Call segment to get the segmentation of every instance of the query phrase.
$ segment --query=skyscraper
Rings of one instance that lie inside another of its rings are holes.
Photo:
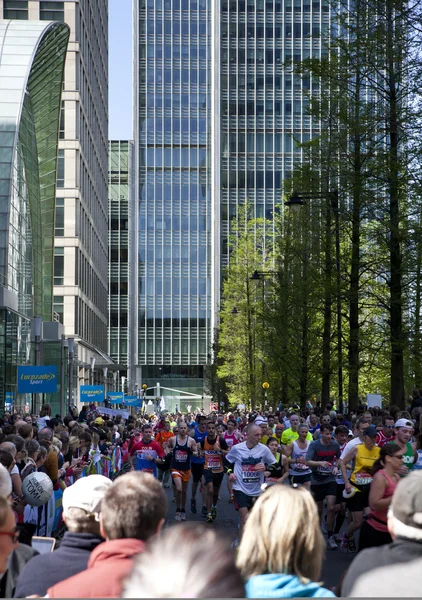
[[[108,225],[108,0],[73,0],[59,1],[43,0],[1,0],[0,5],[0,18],[10,19],[57,21],[67,23],[72,30],[67,54],[60,126],[55,225],[54,270],[54,309],[56,317],[65,325],[65,334],[78,340],[79,379],[81,383],[89,377],[91,357],[96,357],[97,365],[109,362],[107,355]]]
[[[203,373],[207,359],[212,328],[211,319],[211,269],[213,246],[212,242],[211,157],[212,146],[210,124],[212,109],[210,79],[211,45],[211,8],[209,0],[139,0],[135,5],[136,50],[135,157],[137,168],[136,182],[139,204],[139,306],[138,379],[153,385],[158,380],[168,388],[188,390],[202,395]]]
[[[137,325],[136,312],[137,308],[136,285],[137,274],[134,270],[135,258],[137,253],[136,240],[137,236],[133,188],[133,141],[109,141],[109,304],[109,355],[118,364],[122,366],[121,376],[129,377],[129,381],[134,380],[136,373],[127,372],[133,364],[137,364]]]
[[[294,163],[301,160],[301,150],[296,142],[305,142],[320,131],[307,114],[307,92],[314,92],[311,80],[294,74],[292,64],[308,57],[322,55],[321,35],[329,26],[329,3],[325,0],[135,0],[135,158],[139,207],[139,345],[138,360],[143,378],[151,385],[157,380],[171,388],[200,390],[205,367],[210,358],[213,332],[220,299],[221,273],[229,262],[228,243],[231,219],[248,200],[253,216],[271,219],[276,205],[281,202],[282,181],[291,173]]]

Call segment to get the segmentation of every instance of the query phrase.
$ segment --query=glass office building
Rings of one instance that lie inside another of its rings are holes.
[[[143,365],[138,377],[150,385],[160,380],[163,386],[202,393],[203,370],[208,357],[211,332],[211,143],[210,42],[211,12],[209,0],[140,0],[137,4],[137,100],[135,133],[139,204],[139,318],[138,365]]]
[[[0,278],[0,407],[4,406],[6,393],[16,395],[16,368],[18,364],[28,364],[31,360],[31,319],[42,314],[44,321],[53,321],[53,266],[54,222],[59,119],[64,67],[70,28],[63,24],[39,22],[25,23],[7,20],[0,22]]]
[[[135,0],[136,85],[135,148],[138,181],[136,187],[139,198],[139,344],[138,363],[147,382],[157,379],[165,386],[167,376],[177,388],[199,387],[211,354],[212,338],[220,299],[221,273],[229,262],[228,245],[231,220],[246,201],[252,206],[252,216],[271,218],[282,197],[282,183],[302,156],[298,142],[306,142],[321,130],[307,115],[307,95],[316,91],[311,80],[294,74],[291,63],[322,54],[322,35],[329,30],[329,5],[327,0]]]

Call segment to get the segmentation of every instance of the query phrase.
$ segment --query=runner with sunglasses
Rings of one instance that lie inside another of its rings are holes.
[[[403,452],[398,444],[392,443],[384,445],[381,449],[379,458],[375,462],[372,470],[373,480],[370,487],[369,500],[369,506],[371,511],[364,521],[361,528],[359,544],[359,551],[365,548],[373,547],[391,543],[392,539],[387,526],[387,515],[394,491],[400,479],[399,473],[402,465],[403,457]]]
[[[394,418],[390,415],[385,415],[382,420],[383,428],[382,430],[378,432],[377,436],[376,441],[377,446],[381,448],[386,444],[394,440],[395,436],[394,429]]]

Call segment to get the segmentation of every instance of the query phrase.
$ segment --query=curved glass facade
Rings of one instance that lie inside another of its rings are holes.
[[[16,365],[31,362],[31,318],[36,315],[51,322],[53,314],[53,254],[56,178],[60,107],[64,67],[69,31],[67,25],[45,22],[0,21],[0,406],[4,406],[5,394],[16,396]]]
[[[55,198],[59,116],[63,73],[69,30],[65,24],[12,21],[2,21],[0,25],[0,271],[0,284],[15,295],[17,302],[16,309],[24,316],[42,315],[45,320],[52,320],[52,289]]]

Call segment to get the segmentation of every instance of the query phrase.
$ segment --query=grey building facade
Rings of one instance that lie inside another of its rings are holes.
[[[34,21],[43,20],[62,22],[69,25],[71,32],[66,62],[60,122],[54,245],[54,306],[55,318],[64,324],[66,336],[74,337],[78,345],[79,383],[88,383],[90,376],[90,360],[95,357],[99,378],[103,375],[101,366],[110,362],[107,352],[108,298],[108,48],[108,0],[102,0],[0,0],[0,17]]]
[[[324,0],[135,0],[135,156],[139,210],[139,341],[138,364],[147,383],[160,382],[181,389],[200,388],[204,381],[204,370],[211,357],[212,339],[220,300],[221,272],[229,263],[228,241],[230,233],[230,221],[247,201],[254,217],[265,217],[270,220],[282,197],[282,181],[291,174],[294,163],[302,159],[302,151],[296,142],[309,141],[320,130],[307,114],[307,94],[314,91],[312,81],[294,74],[291,63],[323,53],[322,36],[329,28],[329,3]]]

